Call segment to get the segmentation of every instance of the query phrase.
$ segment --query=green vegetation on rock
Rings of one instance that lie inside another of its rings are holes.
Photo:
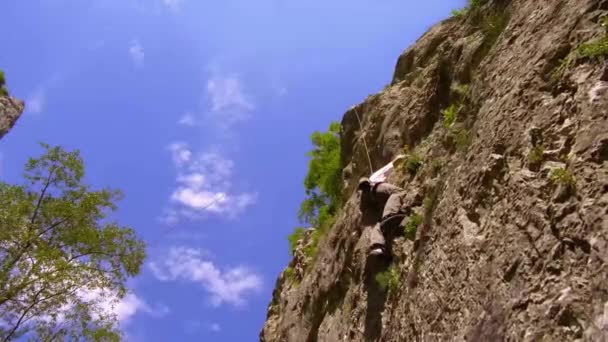
[[[294,255],[295,250],[298,243],[302,238],[304,236],[305,230],[305,229],[301,227],[297,227],[292,234],[289,235],[288,238],[290,249],[291,256],[292,255]]]
[[[444,122],[444,127],[448,128],[452,126],[456,120],[457,114],[460,109],[460,105],[455,104],[451,104],[448,108],[445,109],[441,112],[443,116]]]
[[[386,291],[387,290],[394,290],[398,289],[400,280],[400,272],[397,266],[393,264],[386,271],[380,272],[376,274],[375,279],[378,284],[382,290]]]
[[[0,72],[0,96],[7,96],[9,95],[8,90],[6,87],[6,82],[4,73],[1,69]]]
[[[422,165],[422,159],[419,155],[415,153],[411,153],[406,157],[405,164],[405,168],[410,175],[414,176]]]
[[[287,267],[284,271],[285,278],[286,278],[288,282],[292,282],[292,283],[296,281],[296,275],[294,269],[291,267]]]
[[[403,148],[403,153],[405,157],[397,162],[395,166],[398,170],[407,172],[414,177],[418,171],[423,163],[422,157],[416,153],[409,150],[409,146],[405,145]]]
[[[564,168],[556,168],[558,169],[554,169],[551,173],[551,181],[555,184],[560,184],[568,188],[574,188],[576,181],[576,180],[574,176],[571,172]]]
[[[581,55],[585,57],[594,58],[604,57],[608,55],[608,36],[602,38],[595,41],[583,44],[578,47],[578,50]]]
[[[532,148],[528,156],[528,160],[530,164],[538,164],[542,162],[543,161],[544,153],[544,148],[541,146],[535,146],[537,147]]]
[[[308,165],[309,169],[304,181],[306,197],[301,205],[298,215],[301,222],[306,223],[315,228],[311,236],[311,243],[307,245],[305,252],[310,258],[314,258],[319,240],[324,235],[334,222],[336,214],[341,204],[341,192],[340,141],[340,123],[332,122],[326,132],[315,131],[310,137],[314,148],[306,154],[310,159]],[[289,238],[291,250],[303,232],[298,229]]]
[[[469,0],[467,5],[463,8],[459,9],[455,9],[451,11],[451,15],[458,18],[463,17],[468,14],[472,11],[474,11],[480,8],[482,4],[483,0]]]
[[[409,219],[406,224],[404,230],[404,234],[407,238],[411,239],[415,238],[416,233],[419,226],[422,223],[423,219],[422,215],[421,215],[417,213],[412,213],[414,214],[410,215]]]

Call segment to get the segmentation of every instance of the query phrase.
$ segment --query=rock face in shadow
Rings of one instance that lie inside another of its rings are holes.
[[[12,128],[18,119],[21,115],[24,109],[24,103],[21,101],[11,97],[7,96],[0,96],[0,139],[2,139]]]
[[[259,340],[267,342],[290,341],[608,341],[608,61],[580,54],[579,45],[605,37],[607,32],[600,22],[608,13],[608,0],[568,0],[558,1],[505,0],[489,2],[459,18],[450,18],[433,27],[399,57],[391,85],[344,113],[341,137],[345,203],[334,226],[321,240],[316,258],[308,263],[296,282],[280,274]],[[366,257],[369,229],[361,214],[355,189],[359,176],[370,175],[363,139],[367,142],[374,170],[379,168],[403,151],[405,145],[422,158],[423,164],[414,176],[404,171],[392,173],[391,181],[407,190],[404,209],[424,215],[415,237],[408,239],[398,234],[392,242],[392,265],[399,270],[398,285],[382,291],[373,276],[389,267],[389,263],[370,260]],[[453,122],[444,119],[450,105],[456,113]]]

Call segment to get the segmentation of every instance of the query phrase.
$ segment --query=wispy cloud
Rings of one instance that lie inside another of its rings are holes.
[[[132,293],[130,293],[121,299],[112,294],[104,293],[97,291],[82,291],[80,295],[81,299],[88,302],[94,302],[98,304],[102,314],[110,314],[114,315],[120,323],[124,324],[129,322],[137,313],[141,312],[156,317],[162,317],[169,313],[169,309],[164,305],[151,306],[138,296]]]
[[[133,62],[136,66],[141,67],[143,66],[144,58],[145,57],[144,50],[142,46],[139,41],[135,39],[131,43],[128,50],[131,58]]]
[[[26,112],[31,113],[37,114],[42,112],[45,110],[47,99],[47,95],[46,88],[40,88],[26,98],[25,104],[25,108]]]
[[[193,127],[197,125],[197,120],[194,114],[190,112],[187,112],[179,119],[178,124],[190,127]]]
[[[240,306],[246,303],[245,297],[259,291],[262,286],[262,277],[243,266],[229,268],[222,270],[211,261],[205,259],[205,254],[203,250],[184,247],[171,247],[162,262],[152,262],[148,265],[156,278],[161,281],[166,282],[179,280],[198,284],[207,292],[212,305],[216,307],[225,304]],[[220,329],[218,324],[216,329]]]
[[[27,113],[38,114],[47,111],[49,94],[50,91],[56,91],[65,81],[71,72],[61,71],[56,71],[39,84],[32,91],[26,98],[25,105],[25,112]]]
[[[182,2],[182,0],[162,0],[164,5],[170,10],[174,12],[178,11],[180,9]]]
[[[94,318],[103,316],[110,317],[115,317],[118,322],[122,325],[127,325],[138,313],[144,313],[157,318],[165,316],[169,313],[169,308],[162,304],[151,306],[138,296],[133,293],[129,293],[120,299],[115,292],[109,290],[93,289],[84,288],[79,290],[76,294],[79,302],[91,304],[93,309],[91,313]],[[73,310],[75,303],[67,303],[60,308],[56,320],[58,323],[62,323],[67,315]],[[43,321],[53,321],[55,318],[48,316],[42,316],[37,318]]]
[[[258,198],[256,193],[232,193],[232,182],[234,163],[217,152],[207,152],[194,154],[187,144],[182,142],[176,142],[169,146],[174,164],[177,170],[176,187],[170,196],[170,200],[173,206],[168,209],[162,219],[166,224],[175,224],[180,218],[197,219],[206,213],[222,214],[228,217],[235,217],[248,207],[254,204]]]
[[[205,111],[207,114],[207,119],[214,123],[224,130],[230,128],[235,124],[244,121],[249,118],[251,113],[255,108],[252,98],[246,91],[242,81],[238,76],[230,74],[215,74],[207,81],[206,88],[206,96],[211,107]]]
[[[254,107],[247,99],[242,90],[241,81],[235,77],[214,77],[207,82],[207,91],[212,103],[212,111],[217,112],[221,112],[231,110],[247,111],[253,109]]]
[[[220,324],[216,323],[212,323],[209,325],[209,329],[214,332],[219,332],[221,331],[221,327]]]

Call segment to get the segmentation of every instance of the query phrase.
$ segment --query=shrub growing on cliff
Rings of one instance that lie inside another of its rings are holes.
[[[405,157],[397,162],[395,166],[397,169],[403,172],[407,172],[414,177],[418,171],[423,163],[422,157],[415,152],[411,152],[408,145],[405,145],[402,152]]]
[[[328,131],[323,133],[316,131],[311,136],[311,141],[314,149],[306,154],[310,157],[309,164],[309,169],[304,181],[305,192],[307,196],[300,207],[299,218],[304,222],[306,222],[319,229],[323,229],[337,210],[340,204],[341,186],[340,147],[339,132],[340,134],[340,124],[337,122],[332,122],[329,127]]]
[[[586,43],[580,45],[577,50],[583,57],[594,58],[602,58],[608,55],[608,15],[600,20],[600,25],[604,27],[606,31],[606,35],[598,40]]]
[[[291,255],[294,255],[295,249],[296,248],[298,243],[303,237],[305,232],[304,228],[300,227],[299,227],[295,229],[293,233],[288,236],[288,239],[290,247],[290,251]]]
[[[414,176],[422,165],[422,159],[419,155],[415,153],[411,153],[406,157],[405,164],[405,168],[410,175]]]
[[[450,133],[456,147],[459,151],[466,151],[472,142],[472,137],[470,133],[464,129],[460,128],[458,129],[452,129]]]
[[[326,132],[315,131],[310,137],[314,148],[306,154],[310,158],[308,163],[309,169],[304,181],[306,197],[300,207],[298,214],[300,221],[316,228],[311,237],[312,243],[304,250],[308,257],[315,257],[318,242],[322,236],[333,223],[335,215],[341,204],[341,193],[342,189],[340,159],[340,123],[332,122]],[[298,233],[297,229],[289,239],[291,245]]]
[[[422,222],[423,218],[420,214],[416,213],[412,213],[414,214],[410,215],[409,219],[406,224],[404,230],[404,235],[408,238],[412,239],[415,238],[416,233],[419,226]]]
[[[460,106],[456,104],[452,104],[447,108],[445,109],[441,112],[443,116],[444,120],[444,127],[448,128],[452,126],[456,119],[457,114],[458,110],[459,112]]]
[[[551,181],[555,184],[560,184],[570,189],[574,188],[576,181],[576,180],[573,174],[566,169],[562,168],[557,168],[552,171],[551,176]]]
[[[484,44],[491,46],[494,44],[500,35],[504,30],[508,24],[509,18],[508,12],[501,10],[493,10],[488,13],[484,15],[481,24],[481,28],[484,35]]]
[[[452,16],[457,17],[462,17],[466,15],[472,11],[478,10],[481,6],[483,4],[484,0],[469,0],[467,6],[461,9],[456,9],[451,11]]]
[[[579,46],[578,50],[581,55],[585,57],[594,58],[598,58],[608,56],[608,36],[607,36],[593,42],[583,44]]]
[[[5,76],[3,71],[1,69],[0,72],[0,96],[8,96],[8,91],[6,87],[5,80]]]
[[[457,9],[453,9],[451,12],[451,16],[459,18],[465,16],[467,13],[468,12],[466,6],[465,8]]]
[[[296,280],[296,276],[295,271],[292,267],[287,267],[284,271],[284,273],[285,277],[288,282],[293,282]]]
[[[440,174],[442,167],[443,169],[443,164],[441,160],[434,160],[431,165],[431,169],[433,177],[434,177]]]
[[[383,291],[390,290],[394,290],[398,289],[400,278],[400,272],[397,266],[393,264],[386,271],[376,274],[375,279],[378,284]]]
[[[532,148],[529,153],[528,158],[529,163],[533,165],[537,165],[543,161],[544,153],[544,148],[541,146],[537,146],[533,148]]]

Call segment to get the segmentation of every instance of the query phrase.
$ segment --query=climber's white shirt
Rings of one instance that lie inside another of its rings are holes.
[[[369,178],[369,179],[372,183],[377,182],[384,182],[392,172],[394,168],[394,161],[404,156],[400,155],[399,156],[389,163],[383,167],[372,174]]]

